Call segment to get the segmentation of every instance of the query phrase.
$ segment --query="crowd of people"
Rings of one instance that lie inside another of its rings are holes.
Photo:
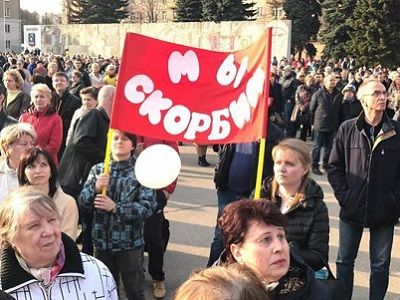
[[[325,172],[340,207],[339,246],[337,260],[337,278],[343,281],[343,299],[352,299],[354,264],[364,228],[369,228],[371,269],[369,299],[383,299],[387,291],[394,227],[400,216],[400,117],[400,69],[391,71],[380,66],[357,69],[353,58],[337,62],[273,60],[270,81],[269,109],[267,121],[267,143],[260,200],[254,192],[260,142],[214,145],[219,157],[214,179],[217,192],[218,210],[214,236],[206,269],[197,271],[174,293],[174,299],[335,299],[323,280],[329,280],[329,216],[322,188],[310,175],[322,176]],[[16,299],[45,299],[50,293],[52,298],[84,299],[119,299],[121,278],[127,299],[145,299],[144,284],[143,252],[148,251],[148,272],[153,281],[153,295],[159,300],[166,296],[164,265],[164,253],[168,240],[168,222],[163,212],[170,196],[175,191],[176,181],[160,190],[147,189],[137,181],[134,169],[136,159],[145,148],[157,143],[165,143],[178,151],[178,143],[154,139],[115,130],[111,141],[111,163],[108,171],[103,164],[113,100],[118,76],[119,60],[79,56],[73,58],[32,53],[10,54],[0,55],[0,71],[3,82],[0,86],[0,289]],[[209,167],[206,157],[207,145],[195,145],[200,167]]]
[[[127,299],[145,299],[144,290],[143,252],[145,247],[149,257],[148,271],[153,280],[154,297],[161,299],[165,297],[164,253],[167,241],[165,233],[168,229],[168,221],[164,216],[163,210],[176,185],[176,181],[159,190],[152,190],[140,185],[136,178],[134,168],[136,159],[143,149],[157,143],[165,143],[178,151],[178,143],[137,136],[117,130],[112,134],[110,170],[106,170],[103,164],[119,64],[118,59],[87,58],[78,56],[71,59],[53,55],[9,54],[0,56],[2,83],[0,87],[0,172],[1,234],[0,289],[17,299],[59,299],[63,298],[74,299],[118,299],[120,276],[124,284]]]

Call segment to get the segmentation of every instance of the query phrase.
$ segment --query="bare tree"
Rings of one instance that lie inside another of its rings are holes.
[[[139,22],[144,22],[153,23],[163,21],[162,17],[163,11],[167,11],[167,6],[166,1],[160,0],[141,0],[143,1],[138,1],[134,4],[132,9],[135,13],[132,21]]]

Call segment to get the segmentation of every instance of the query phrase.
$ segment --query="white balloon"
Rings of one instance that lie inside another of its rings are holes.
[[[138,157],[135,164],[135,171],[136,177],[140,184],[148,188],[157,189],[164,188],[173,182],[179,174],[181,167],[181,162],[180,157],[176,150],[169,146],[164,144],[155,144],[143,150]]]

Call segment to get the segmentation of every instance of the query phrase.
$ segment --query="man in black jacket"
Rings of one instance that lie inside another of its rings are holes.
[[[105,154],[107,135],[115,90],[115,87],[107,85],[101,88],[98,95],[98,107],[87,112],[80,118],[76,122],[72,133],[71,142],[66,148],[58,169],[60,183],[63,190],[76,199],[79,194],[92,166],[104,160]],[[87,223],[87,227],[83,226],[84,231],[82,245],[82,251],[88,254],[93,254],[93,247],[91,243],[91,223],[90,216],[81,216],[84,222],[86,217]]]
[[[340,104],[339,93],[335,87],[336,85],[335,76],[331,74],[325,77],[323,81],[323,87],[313,94],[310,105],[310,111],[314,120],[313,124],[314,128],[314,142],[312,150],[312,170],[314,174],[323,175],[319,168],[320,154],[322,148],[324,148],[323,163],[323,169],[327,166],[334,136],[334,134],[338,128],[339,124],[338,117]]]
[[[52,82],[54,89],[52,99],[52,104],[56,109],[63,122],[63,138],[62,142],[61,147],[58,154],[58,159],[61,160],[64,151],[69,128],[75,111],[82,106],[81,100],[77,97],[69,93],[68,88],[68,78],[66,74],[62,72],[56,72],[52,77]]]
[[[360,100],[364,111],[358,118],[345,121],[339,128],[331,153],[327,170],[329,182],[340,205],[339,238],[339,246],[337,260],[337,277],[344,280],[349,292],[348,299],[351,299],[353,284],[353,274],[354,262],[357,255],[364,227],[370,228],[370,284],[369,299],[383,299],[387,291],[389,276],[389,270],[394,229],[399,217],[400,205],[400,123],[389,119],[385,113],[387,98],[387,93],[384,85],[377,81],[370,81],[360,86],[357,96]]]

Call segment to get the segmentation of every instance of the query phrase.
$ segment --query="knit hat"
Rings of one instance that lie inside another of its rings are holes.
[[[342,93],[343,95],[345,91],[353,91],[351,92],[356,93],[356,87],[352,84],[348,84],[343,88]]]

